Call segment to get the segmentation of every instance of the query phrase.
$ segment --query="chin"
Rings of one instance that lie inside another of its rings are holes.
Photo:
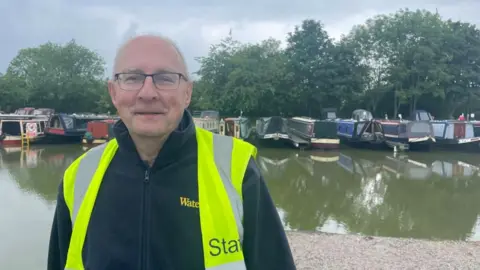
[[[133,132],[138,135],[140,136],[151,137],[162,136],[167,133],[168,133],[168,129],[165,127],[161,127],[150,124],[151,125],[134,125],[133,128]]]

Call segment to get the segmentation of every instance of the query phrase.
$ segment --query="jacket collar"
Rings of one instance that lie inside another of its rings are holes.
[[[195,136],[195,126],[191,115],[186,109],[177,128],[170,134],[155,161],[153,167],[161,166],[173,162],[177,159],[189,140]],[[120,152],[129,154],[131,156],[137,158],[140,163],[146,164],[140,159],[134,143],[125,124],[120,119],[114,126],[113,131],[118,143]]]

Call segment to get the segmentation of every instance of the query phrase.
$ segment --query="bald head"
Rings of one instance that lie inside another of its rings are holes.
[[[183,73],[188,79],[189,77],[188,70],[185,59],[183,55],[176,44],[171,39],[158,35],[139,35],[131,38],[125,41],[118,49],[114,60],[113,73],[112,79],[116,73],[121,72],[120,62],[122,62],[125,54],[126,53],[132,50],[156,50],[161,51],[174,57],[178,63],[174,64],[179,70],[176,71]]]
[[[142,35],[127,40],[119,49],[116,56],[114,66],[114,74],[121,73],[118,78],[113,77],[108,83],[109,93],[120,117],[127,127],[132,137],[163,139],[176,129],[182,118],[185,110],[190,104],[193,85],[187,78],[187,70],[184,59],[177,47],[171,40],[160,36],[152,35]]]

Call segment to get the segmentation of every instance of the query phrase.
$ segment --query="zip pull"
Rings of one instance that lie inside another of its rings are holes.
[[[147,183],[149,182],[149,174],[150,172],[148,168],[145,172],[144,182]]]

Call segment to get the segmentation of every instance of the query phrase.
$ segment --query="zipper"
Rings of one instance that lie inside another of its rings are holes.
[[[147,269],[148,263],[148,256],[149,251],[148,244],[150,225],[149,219],[150,209],[149,191],[150,173],[150,167],[144,171],[145,173],[143,183],[144,183],[143,187],[142,210],[142,217],[141,232],[142,230],[141,239],[141,254],[140,252],[141,260],[141,265],[140,269]]]

